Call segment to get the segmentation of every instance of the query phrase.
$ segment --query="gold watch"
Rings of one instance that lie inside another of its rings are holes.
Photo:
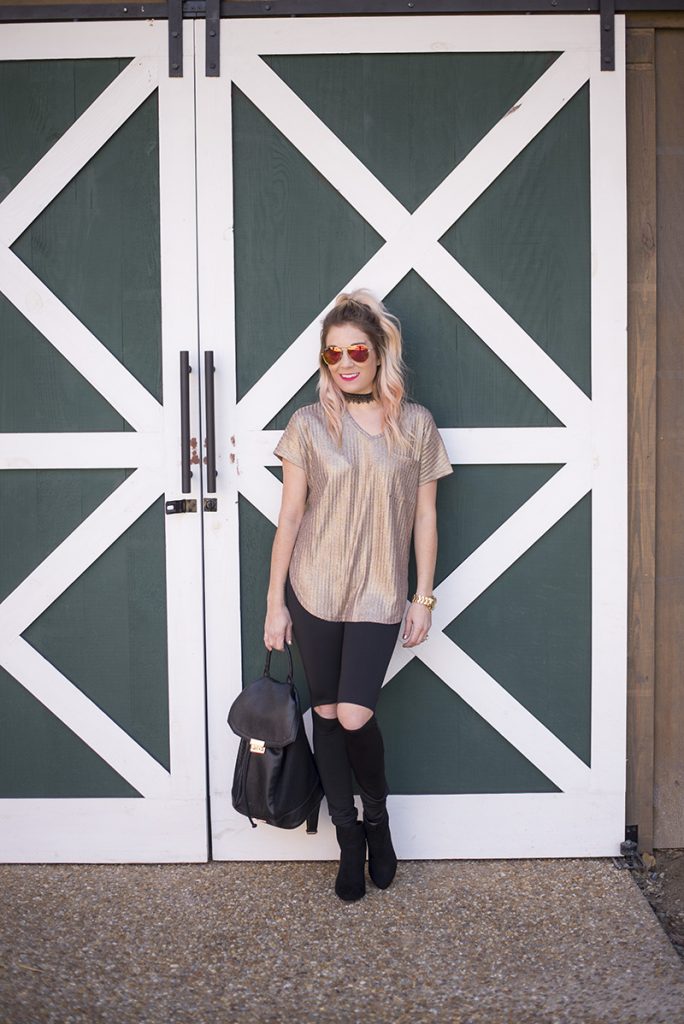
[[[421,604],[427,607],[432,611],[437,603],[437,598],[433,595],[428,596],[415,593],[412,599],[412,603],[416,603]]]

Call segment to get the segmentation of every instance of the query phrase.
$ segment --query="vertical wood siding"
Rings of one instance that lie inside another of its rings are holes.
[[[655,120],[655,29],[646,27],[627,31],[628,188],[629,288],[629,405],[630,471],[629,494],[630,541],[629,564],[630,600],[630,626],[628,639],[627,825],[638,823],[640,848],[653,849],[653,807],[655,662],[654,657],[656,473],[656,209]]]
[[[655,623],[655,659],[657,683],[655,705],[654,843],[658,847],[684,847],[684,665],[684,298],[683,277],[684,198],[684,27],[676,30],[656,31],[656,92],[658,231],[658,313],[657,388],[658,432],[656,481],[657,493]]]
[[[682,661],[684,646],[684,467],[684,358],[682,268],[682,241],[684,234],[684,133],[681,116],[684,97],[684,16],[680,13],[643,14],[629,15],[627,68],[629,283],[629,372],[630,504],[627,793],[627,824],[638,824],[640,849],[684,847],[684,693]]]

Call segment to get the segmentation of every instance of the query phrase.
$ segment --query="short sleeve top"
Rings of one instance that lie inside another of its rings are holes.
[[[397,623],[403,618],[408,594],[408,565],[418,486],[454,472],[431,412],[421,404],[404,402],[399,426],[410,441],[410,449],[396,449],[389,454],[384,434],[371,435],[361,427],[345,407],[343,415],[341,448],[330,434],[321,403],[303,406],[293,414],[273,453],[290,461],[306,471],[308,487],[307,501],[290,562],[290,581],[300,603],[313,615],[329,621],[359,621]]]

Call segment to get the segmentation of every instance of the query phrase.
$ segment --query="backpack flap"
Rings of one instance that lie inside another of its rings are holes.
[[[293,669],[290,649],[286,647],[290,665],[290,669],[286,683],[275,679],[270,674],[271,650],[267,656],[263,676],[247,685],[232,704],[228,717],[228,725],[241,739],[271,747],[281,748],[294,742],[297,736],[300,718],[299,697],[293,682]]]

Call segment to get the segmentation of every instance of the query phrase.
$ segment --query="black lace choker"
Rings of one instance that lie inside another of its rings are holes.
[[[373,392],[365,393],[352,393],[343,391],[342,393],[346,402],[351,403],[366,404],[376,400]]]

